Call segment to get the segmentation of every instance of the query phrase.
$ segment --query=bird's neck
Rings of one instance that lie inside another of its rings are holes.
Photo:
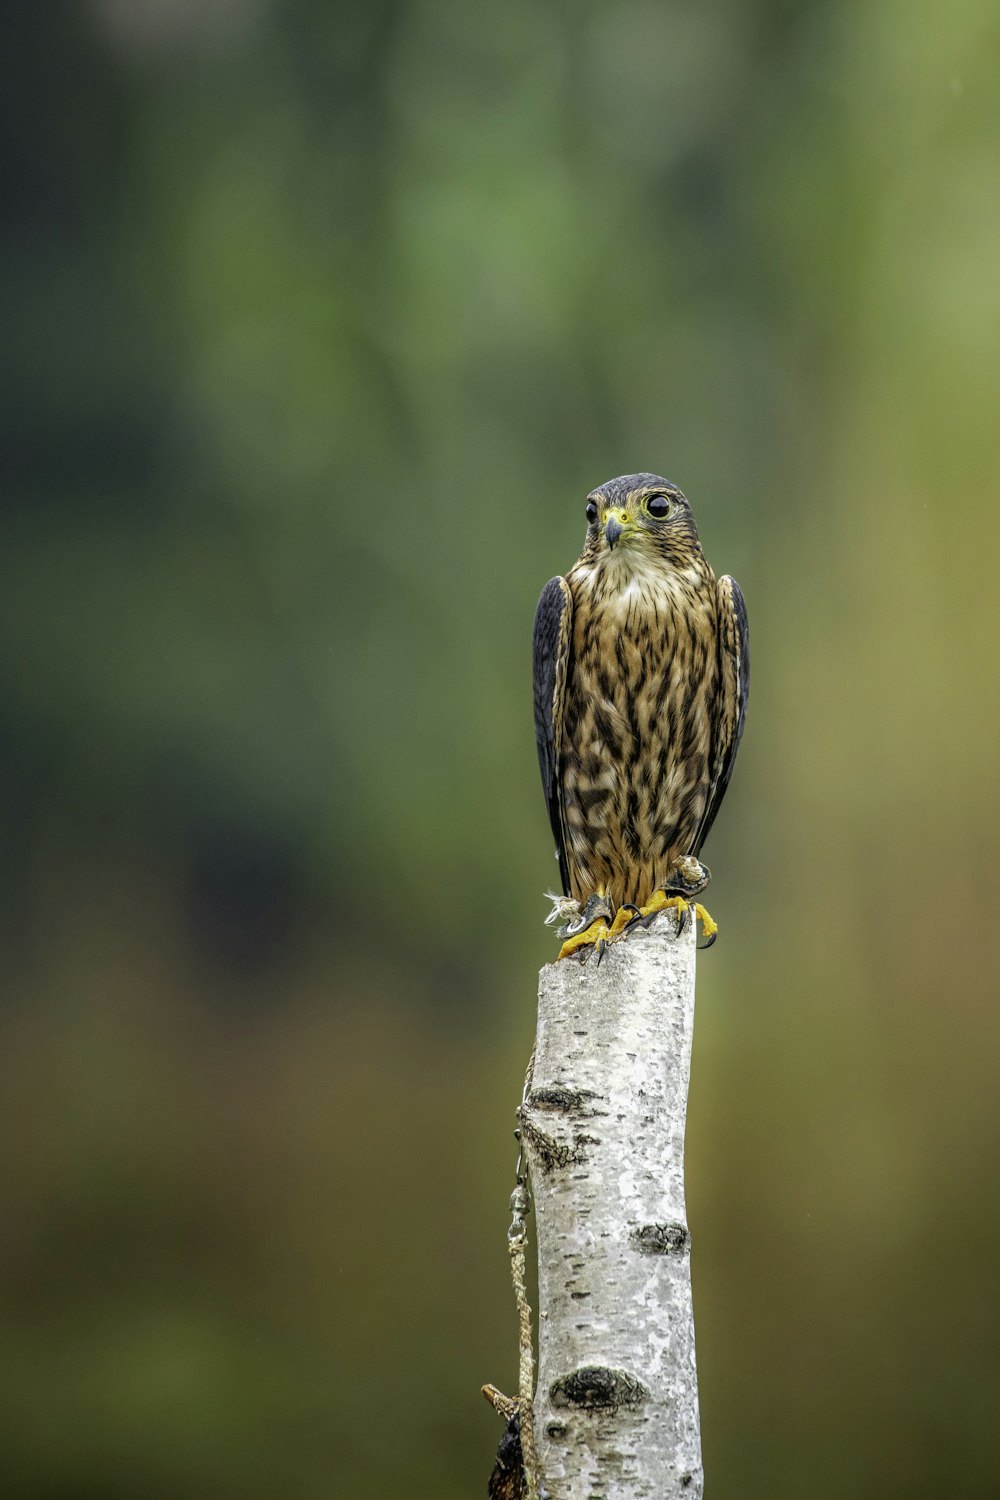
[[[690,557],[676,565],[658,556],[628,547],[602,554],[594,562],[581,558],[567,577],[573,592],[586,595],[593,604],[614,607],[619,604],[631,607],[645,602],[650,608],[663,609],[685,602],[715,582],[710,567],[702,556]]]

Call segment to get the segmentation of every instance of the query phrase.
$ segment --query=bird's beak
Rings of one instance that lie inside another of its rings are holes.
[[[613,549],[626,528],[629,524],[630,518],[628,514],[621,510],[613,510],[608,512],[605,528],[605,534],[609,548]]]

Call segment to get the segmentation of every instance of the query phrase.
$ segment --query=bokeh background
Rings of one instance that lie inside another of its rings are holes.
[[[3,8],[3,516],[0,555],[3,996],[0,1023],[3,1494],[33,1498],[466,1497],[483,1494],[500,1426],[477,1386],[516,1384],[515,1330],[505,1247],[514,1108],[532,1036],[536,968],[554,952],[541,894],[555,879],[529,716],[529,634],[538,589],[577,555],[587,489],[623,470],[663,471],[692,496],[709,559],[742,581],[752,621],[754,685],[744,752],[708,851],[721,940],[701,964],[688,1154],[706,1469],[715,1500],[1000,1494],[998,843],[998,381],[1000,377],[1000,13],[992,0],[690,0],[490,5],[462,0],[13,0]]]

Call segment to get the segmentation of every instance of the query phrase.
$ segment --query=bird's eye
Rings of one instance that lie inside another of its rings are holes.
[[[654,495],[647,500],[646,507],[649,515],[655,519],[663,519],[670,515],[674,507],[674,502],[669,498],[663,495]]]
[[[587,520],[592,525],[596,522],[598,514],[598,509],[596,503],[592,501],[587,504],[586,511]]]

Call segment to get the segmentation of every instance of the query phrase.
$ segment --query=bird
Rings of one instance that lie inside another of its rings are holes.
[[[533,699],[538,761],[561,877],[562,895],[553,895],[549,923],[562,919],[560,958],[602,959],[609,945],[671,908],[680,930],[692,908],[709,946],[718,926],[696,898],[707,887],[711,873],[699,857],[729,784],[744,728],[749,689],[749,633],[745,600],[737,582],[727,574],[717,579],[702,550],[690,502],[677,485],[653,473],[636,473],[609,480],[586,496],[587,531],[581,555],[567,574],[549,580],[539,598],[533,629]]]

